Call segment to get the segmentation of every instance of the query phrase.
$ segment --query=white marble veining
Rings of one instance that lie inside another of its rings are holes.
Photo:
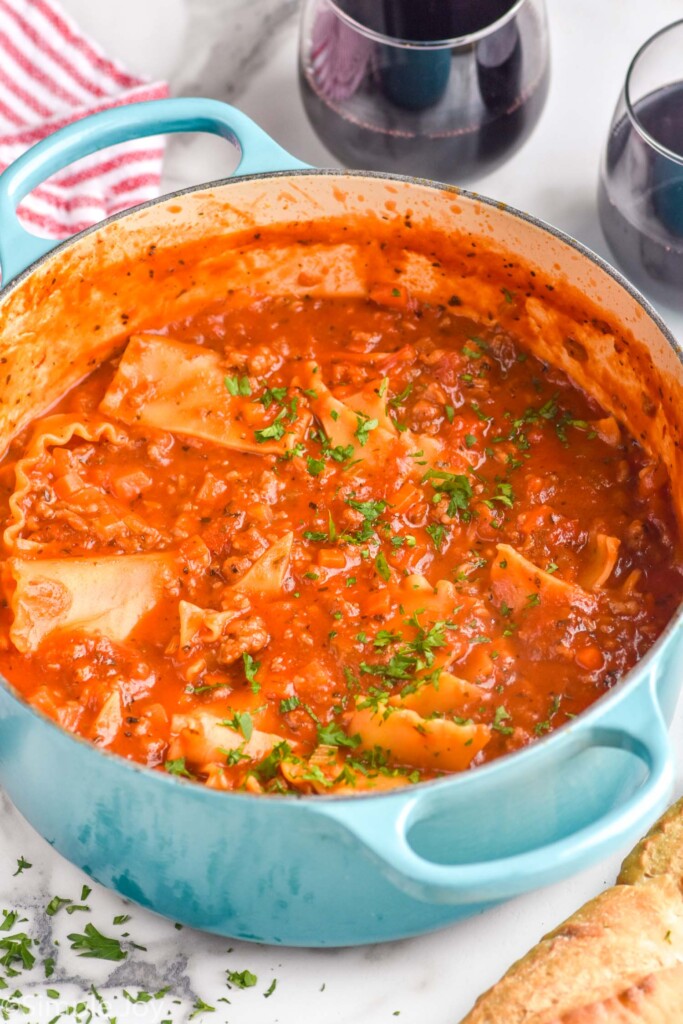
[[[518,955],[589,896],[614,880],[620,857],[616,856],[567,882],[517,900],[437,934],[393,944],[338,951],[312,951],[257,947],[176,928],[96,885],[84,901],[92,910],[46,916],[44,907],[55,894],[78,902],[86,877],[62,860],[20,817],[5,798],[0,800],[0,907],[15,908],[28,919],[23,926],[29,936],[40,939],[35,967],[17,977],[18,1001],[29,1011],[5,1006],[9,1021],[45,1024],[68,1007],[86,1003],[80,1020],[117,1018],[119,1024],[197,1021],[213,1024],[297,1024],[316,1020],[324,1024],[454,1023]],[[239,105],[295,155],[316,165],[334,164],[306,122],[296,83],[296,0],[97,0],[64,0],[65,6],[106,49],[138,72],[169,77],[174,93],[212,95]],[[640,42],[655,29],[681,16],[681,0],[549,0],[553,55],[553,80],[548,104],[536,132],[519,154],[479,184],[480,190],[552,221],[607,256],[596,213],[595,190],[599,154],[627,64]],[[170,189],[228,175],[235,161],[227,146],[215,140],[182,138],[169,147],[164,183]],[[130,946],[127,959],[119,963],[75,957],[66,935],[81,931],[90,920],[106,935],[128,934],[144,950]],[[258,976],[257,985],[245,990],[226,987],[226,972],[246,969]],[[122,993],[156,992],[168,986],[167,995],[149,1002],[130,1003]],[[672,729],[676,750],[683,740],[683,714],[678,714]],[[683,338],[683,316],[663,311],[679,337]],[[44,979],[44,958],[55,958],[54,975]],[[33,865],[13,878],[20,856]],[[112,925],[114,915],[131,914],[126,925]],[[678,766],[676,793],[683,792],[683,774]],[[90,989],[92,984],[108,1006],[107,1011]],[[275,978],[278,984],[268,999],[263,997]],[[13,1002],[11,986],[0,997]],[[202,1011],[198,999],[215,1009]]]

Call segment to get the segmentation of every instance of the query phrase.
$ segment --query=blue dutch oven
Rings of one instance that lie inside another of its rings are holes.
[[[677,618],[625,679],[577,719],[522,751],[466,773],[370,796],[282,798],[218,792],[126,761],[65,732],[22,700],[5,680],[0,687],[0,781],[22,814],[58,851],[98,881],[142,905],[188,925],[245,940],[308,946],[350,945],[394,939],[438,928],[493,904],[556,881],[634,840],[663,808],[672,785],[672,756],[667,732],[681,680],[681,632]],[[289,155],[238,110],[207,99],[173,99],[112,109],[66,127],[35,146],[0,176],[0,255],[4,284],[0,297],[0,347],[11,354],[17,338],[36,349],[32,364],[41,386],[30,399],[27,384],[15,383],[16,403],[28,419],[36,393],[48,401],[78,375],[91,355],[88,328],[95,316],[114,337],[114,313],[127,288],[122,259],[135,269],[152,249],[189,237],[198,262],[194,286],[210,288],[212,260],[202,261],[202,236],[211,234],[229,239],[246,223],[290,223],[324,214],[374,215],[381,207],[446,232],[475,231],[490,246],[524,255],[525,261],[599,299],[608,321],[638,335],[647,348],[650,369],[676,397],[683,388],[679,347],[655,313],[622,277],[577,242],[528,216],[452,187],[394,176],[312,170]],[[28,234],[17,221],[16,204],[45,179],[78,158],[127,139],[177,131],[210,131],[238,145],[242,155],[236,177],[165,197],[56,245]],[[573,376],[590,373],[593,358],[600,359],[600,372],[639,396],[644,364],[621,347],[617,366],[613,351],[585,352]],[[674,447],[682,429],[665,394],[653,422],[664,416],[672,446],[664,453],[676,494],[683,472]],[[149,283],[150,309],[158,318],[181,315],[164,279]],[[50,354],[67,344],[75,351],[71,372],[49,376]],[[132,309],[126,331],[134,330],[140,313]]]

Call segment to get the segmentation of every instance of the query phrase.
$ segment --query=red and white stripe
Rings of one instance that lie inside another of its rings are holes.
[[[98,110],[168,95],[167,85],[131,75],[120,63],[109,59],[94,42],[86,37],[55,0],[0,0],[0,170],[4,169],[26,149],[55,130]],[[159,192],[163,154],[163,139],[158,137],[125,142],[77,162],[39,187],[24,200],[19,209],[20,218],[32,232],[48,237],[64,237],[89,226],[107,216],[155,197]]]

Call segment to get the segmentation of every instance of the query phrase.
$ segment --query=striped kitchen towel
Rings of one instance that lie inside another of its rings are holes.
[[[4,169],[26,149],[55,130],[90,113],[125,104],[167,96],[166,82],[152,82],[129,73],[121,64],[108,58],[92,40],[88,39],[55,0],[0,0],[0,169]],[[84,159],[62,171],[31,193],[19,207],[20,218],[29,230],[44,237],[66,237],[89,226],[111,214],[155,197],[159,193],[164,141],[159,137],[126,142]]]

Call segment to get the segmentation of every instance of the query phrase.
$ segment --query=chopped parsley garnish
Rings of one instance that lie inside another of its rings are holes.
[[[266,387],[262,393],[254,400],[263,405],[266,410],[274,403],[283,404],[287,396],[287,387],[276,387],[274,388]]]
[[[434,622],[427,630],[420,625],[417,612],[407,620],[407,624],[413,627],[416,631],[414,638],[404,642],[387,662],[373,664],[361,661],[360,668],[361,673],[379,676],[387,680],[407,680],[413,678],[416,673],[432,667],[435,658],[434,651],[447,645],[446,629],[455,628],[454,624],[444,621]],[[382,648],[402,640],[402,634],[393,634],[386,631],[379,631],[374,642],[375,648]],[[360,707],[374,706],[376,701],[371,700],[360,703]],[[379,697],[380,702],[387,697]]]
[[[264,443],[269,440],[279,440],[284,436],[286,429],[283,420],[287,413],[287,409],[282,409],[278,414],[273,422],[269,426],[255,431],[255,438],[258,443]]]
[[[381,515],[387,507],[387,502],[383,500],[358,501],[351,498],[347,498],[346,503],[355,510],[361,513],[363,517],[367,522],[374,523]]]
[[[402,633],[398,632],[392,632],[385,630],[379,630],[375,637],[373,642],[375,647],[379,649],[383,648],[391,644],[401,641],[403,637]]]
[[[295,695],[289,698],[285,698],[280,701],[279,710],[281,714],[286,714],[301,706],[301,702],[298,696]]]
[[[447,514],[452,517],[457,513],[467,513],[472,495],[472,488],[466,476],[441,470],[429,469],[422,479],[430,482],[435,492],[433,500],[436,504],[444,495],[448,498]]]
[[[337,540],[337,530],[333,519],[331,513],[328,513],[328,528],[327,532],[319,531],[307,530],[303,532],[303,538],[310,541],[317,542],[321,542],[325,541],[333,543]]]
[[[29,970],[33,967],[36,958],[31,949],[35,942],[25,932],[18,932],[11,935],[0,937],[0,965],[6,968],[8,974],[16,973],[17,969],[14,965],[20,964],[23,969]]]
[[[226,751],[222,748],[219,748],[220,752],[224,754],[226,758],[226,766],[233,767],[243,760],[251,760],[250,756],[244,753],[245,742],[236,747]]]
[[[514,501],[514,494],[511,484],[505,482],[497,484],[497,493],[485,502],[491,507],[493,502],[499,502],[507,508],[512,508]]]
[[[307,470],[310,475],[316,477],[322,473],[325,467],[325,463],[324,459],[317,459],[311,456],[307,456]]]
[[[247,376],[240,377],[236,376],[225,376],[224,383],[231,396],[248,396],[252,394],[249,380]]]
[[[386,583],[390,580],[391,574],[389,566],[387,562],[386,557],[382,551],[379,551],[375,559],[375,567],[377,572]]]
[[[471,434],[465,434],[465,443],[467,448],[470,449],[476,445],[477,441],[477,437]]]
[[[248,743],[253,733],[253,720],[249,711],[241,712],[234,712],[233,718],[224,720],[220,723],[240,733]]]
[[[71,933],[67,937],[71,943],[71,948],[77,952],[79,956],[116,961],[124,960],[128,955],[127,951],[123,950],[119,940],[105,936],[98,931],[92,923],[87,923],[84,928],[84,933]]]
[[[441,524],[433,523],[426,526],[426,531],[432,540],[434,546],[437,551],[440,551],[444,538],[447,532],[446,527]]]
[[[396,408],[403,404],[412,392],[414,385],[410,382],[401,393],[396,395],[390,399],[388,404],[392,407]]]
[[[198,997],[193,1004],[193,1012],[189,1015],[189,1020],[195,1019],[200,1013],[211,1012],[215,1012],[215,1007],[208,1004],[205,1001]]]
[[[376,429],[379,425],[377,419],[368,417],[366,414],[356,411],[357,422],[357,426],[354,434],[358,439],[360,445],[364,447],[368,440],[370,432]]]
[[[227,980],[229,985],[233,985],[238,988],[243,989],[254,987],[257,983],[258,979],[256,975],[246,969],[240,972],[234,971],[227,971]]]
[[[273,979],[270,985],[267,990],[263,994],[264,998],[267,998],[271,996],[275,990],[277,985],[277,979]]]
[[[194,777],[186,767],[185,757],[181,757],[164,762],[164,766],[167,772],[171,774],[193,779]]]
[[[448,404],[444,407],[448,422],[451,423],[454,421],[455,411],[454,407]]]
[[[260,682],[256,678],[256,674],[261,667],[261,663],[253,658],[248,652],[242,654],[245,676],[251,687],[252,693],[259,693],[261,686]]]
[[[346,461],[353,457],[354,451],[353,445],[336,445],[338,446],[330,447],[325,449],[325,454],[334,461],[341,463]]]
[[[54,896],[46,906],[45,911],[48,916],[53,916],[58,912],[60,908],[73,903],[72,899],[66,898],[62,898],[58,896]]]
[[[289,761],[293,759],[293,753],[289,744],[285,741],[280,741],[273,749],[252,771],[260,779],[264,781],[272,779],[277,773],[280,764],[284,761]]]
[[[361,740],[359,735],[348,736],[344,731],[337,723],[333,721],[326,725],[317,724],[317,735],[318,743],[322,745],[337,746],[343,746],[354,748],[360,744]]]
[[[13,877],[19,875],[25,870],[30,869],[33,865],[29,862],[21,855],[17,860],[17,870],[13,873]]]
[[[503,723],[511,719],[511,716],[504,705],[500,705],[495,711],[494,720],[491,727],[497,731],[504,735],[511,735],[514,731],[512,727],[503,725]]]
[[[5,931],[10,931],[14,926],[18,917],[18,912],[14,910],[12,911],[3,910],[3,920],[1,925],[0,923],[0,932]]]
[[[492,421],[493,417],[482,412],[482,411],[478,403],[474,401],[470,403],[470,406],[479,420],[483,422],[487,422]]]

